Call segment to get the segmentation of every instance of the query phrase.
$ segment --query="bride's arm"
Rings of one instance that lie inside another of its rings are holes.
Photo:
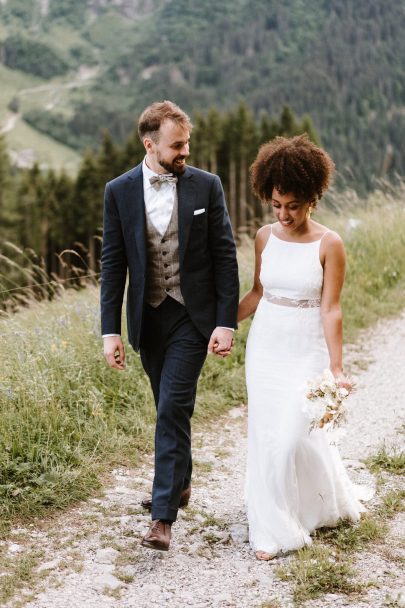
[[[340,298],[345,276],[346,258],[343,242],[339,235],[331,231],[325,238],[323,244],[325,249],[324,258],[324,274],[321,304],[321,314],[325,338],[328,348],[330,363],[330,368],[335,377],[340,380],[340,384],[350,390],[351,386],[351,382],[344,376],[343,367],[342,338],[342,314],[340,302]]]
[[[238,322],[242,321],[254,313],[262,296],[263,288],[260,282],[259,278],[261,266],[261,255],[269,237],[270,231],[270,226],[266,225],[259,229],[256,235],[255,242],[255,269],[253,286],[242,298],[239,303],[238,314]]]

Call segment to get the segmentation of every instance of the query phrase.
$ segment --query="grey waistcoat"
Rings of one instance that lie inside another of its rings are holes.
[[[146,284],[145,298],[147,303],[154,307],[159,306],[164,300],[169,295],[184,306],[184,302],[180,288],[180,284],[178,230],[178,203],[175,199],[172,215],[168,226],[164,235],[162,236],[155,227],[146,212],[147,263]]]

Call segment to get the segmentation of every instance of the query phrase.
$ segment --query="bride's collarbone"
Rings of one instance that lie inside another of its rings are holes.
[[[310,243],[320,241],[325,234],[330,231],[327,227],[320,224],[314,223],[315,225],[308,228],[308,230],[300,234],[300,233],[289,234],[288,232],[283,232],[282,226],[277,222],[271,225],[271,234],[278,238],[287,242],[302,243]],[[270,232],[270,224],[269,226],[269,234]]]

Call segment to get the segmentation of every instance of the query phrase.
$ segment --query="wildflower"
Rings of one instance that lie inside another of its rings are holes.
[[[361,225],[362,222],[363,221],[357,218],[349,218],[347,222],[349,229],[356,229],[357,227]]]
[[[7,399],[13,399],[14,397],[14,393],[12,389],[10,388],[4,388],[6,389],[1,389]]]

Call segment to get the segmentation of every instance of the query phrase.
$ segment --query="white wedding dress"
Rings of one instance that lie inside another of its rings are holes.
[[[354,485],[349,479],[336,447],[330,444],[330,434],[319,428],[309,434],[309,421],[302,412],[307,380],[320,375],[330,364],[320,316],[320,301],[323,279],[323,270],[319,257],[320,242],[298,243],[281,240],[271,233],[263,252],[260,279],[263,286],[263,294],[254,317],[248,338],[246,354],[246,374],[248,394],[248,451],[246,495],[250,542],[253,549],[275,554],[300,548],[311,543],[310,534],[318,527],[335,525],[341,517],[356,521],[364,508],[358,500],[371,498],[372,490]]]

